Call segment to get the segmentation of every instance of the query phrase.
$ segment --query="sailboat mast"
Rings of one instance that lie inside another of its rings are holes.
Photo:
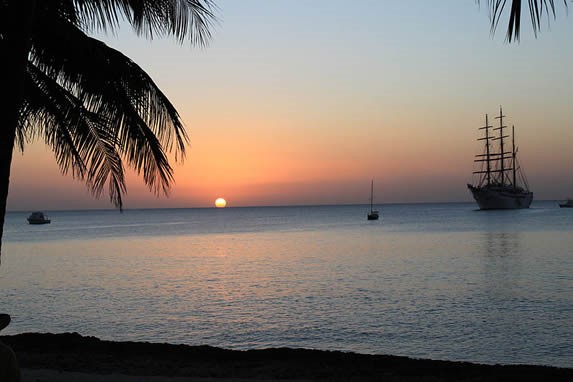
[[[512,125],[512,162],[513,182],[513,188],[515,192],[517,186],[516,177],[516,153],[515,140],[514,125]]]
[[[371,198],[370,196],[371,211],[372,213],[373,207],[373,179],[371,182]]]

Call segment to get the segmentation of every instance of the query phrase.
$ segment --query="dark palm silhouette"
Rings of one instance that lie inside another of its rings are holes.
[[[521,29],[522,11],[522,0],[487,0],[487,4],[490,12],[492,33],[496,30],[500,21],[507,14],[508,23],[507,28],[506,37],[509,42],[515,41],[519,41]],[[562,1],[565,8],[568,8],[567,0],[528,0],[529,14],[535,36],[537,36],[544,17],[555,18],[557,5]]]
[[[173,180],[173,172],[165,154],[173,150],[177,161],[183,158],[188,137],[176,109],[145,72],[125,55],[86,34],[99,31],[114,32],[123,22],[131,25],[138,34],[146,37],[171,36],[182,42],[188,40],[195,44],[204,45],[210,36],[209,28],[214,20],[213,3],[208,0],[0,0],[0,65],[3,82],[0,110],[0,251],[8,191],[11,164],[14,147],[24,150],[26,144],[35,139],[42,139],[52,148],[61,171],[84,181],[95,196],[99,196],[107,188],[111,202],[121,209],[126,187],[124,173],[126,165],[137,171],[154,193],[167,193]]]

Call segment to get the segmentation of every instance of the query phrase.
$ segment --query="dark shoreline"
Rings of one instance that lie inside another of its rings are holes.
[[[137,342],[122,342],[106,341],[93,337],[85,337],[75,333],[50,334],[46,333],[27,333],[9,336],[0,336],[0,340],[12,347],[16,354],[21,367],[27,369],[46,369],[101,374],[113,374],[184,377],[266,379],[286,379],[364,381],[382,380],[399,381],[508,381],[573,380],[573,368],[561,368],[531,365],[487,365],[464,362],[439,361],[384,355],[369,355],[335,351],[282,348],[243,351],[223,349],[209,346],[195,346]]]

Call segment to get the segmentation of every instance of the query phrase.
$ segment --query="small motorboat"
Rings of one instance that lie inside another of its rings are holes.
[[[559,204],[560,207],[563,208],[573,208],[573,199],[568,199],[564,202]]]
[[[30,216],[27,219],[28,223],[31,224],[47,224],[51,223],[51,221],[45,213],[36,211],[38,212],[32,212]]]

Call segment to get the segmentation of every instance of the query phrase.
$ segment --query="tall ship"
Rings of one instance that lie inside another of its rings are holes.
[[[481,164],[479,170],[472,173],[477,175],[478,180],[476,184],[468,184],[467,186],[481,210],[499,209],[514,209],[529,208],[533,198],[533,194],[529,189],[525,176],[521,169],[517,157],[517,148],[515,144],[515,130],[513,125],[511,130],[511,143],[506,142],[510,136],[505,134],[507,127],[503,123],[504,115],[500,106],[500,114],[494,118],[499,120],[499,127],[489,126],[488,115],[485,116],[485,125],[479,129],[484,131],[484,136],[477,141],[484,141],[484,150],[482,154],[476,155],[474,162]]]

